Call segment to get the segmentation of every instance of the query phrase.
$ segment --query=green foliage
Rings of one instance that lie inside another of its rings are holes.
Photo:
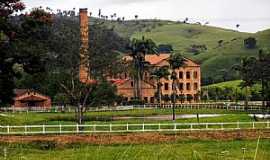
[[[155,42],[150,39],[145,39],[143,36],[142,39],[136,39],[134,38],[127,47],[126,49],[129,51],[129,54],[132,58],[132,64],[134,68],[134,75],[133,75],[135,82],[135,88],[134,86],[135,92],[135,99],[137,99],[141,100],[141,88],[140,84],[143,79],[143,76],[146,69],[150,67],[150,63],[145,60],[145,55],[148,54],[158,54],[157,46],[156,46]]]
[[[241,88],[242,81],[240,80],[236,80],[234,81],[230,81],[214,84],[206,86],[203,86],[202,89],[203,93],[207,92],[210,100],[244,100],[245,95],[245,91]],[[261,92],[261,85],[257,84],[256,84],[249,88],[248,89],[248,93],[251,95],[250,100],[255,100],[257,101],[262,99]],[[207,100],[206,94],[202,94],[204,95],[204,100]]]
[[[13,91],[15,88],[15,78],[21,78],[21,73],[24,72],[31,74],[37,73],[44,72],[44,69],[46,56],[45,54],[47,50],[46,46],[42,43],[39,42],[42,40],[47,40],[48,29],[50,26],[51,15],[45,11],[41,9],[36,9],[31,11],[29,15],[22,15],[19,17],[10,16],[15,12],[20,11],[24,9],[23,3],[18,0],[12,1],[0,2],[0,15],[1,13],[0,23],[1,41],[3,36],[5,40],[0,42],[0,88],[1,91],[0,96],[0,105],[3,105],[12,103],[14,95]]]
[[[159,53],[170,53],[174,50],[173,49],[172,45],[168,44],[160,44],[159,46],[158,44],[158,49]]]
[[[185,61],[186,61],[182,55],[180,54],[171,54],[169,59],[169,63],[170,65],[173,70],[183,66]]]
[[[103,81],[101,82],[95,86],[90,94],[88,105],[92,107],[97,106],[107,106],[112,105],[116,103],[120,97],[117,95],[116,94],[116,87],[109,83],[110,82]]]
[[[254,37],[250,37],[244,40],[244,44],[245,48],[250,49],[254,49],[256,47],[257,41]]]

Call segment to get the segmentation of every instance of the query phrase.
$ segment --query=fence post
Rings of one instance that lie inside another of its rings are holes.
[[[42,131],[44,135],[46,131],[45,130],[45,125],[43,123],[43,128]]]
[[[10,131],[10,126],[7,126],[7,132],[9,135]]]
[[[127,125],[126,130],[129,131],[129,126],[127,122]]]
[[[79,124],[77,122],[76,127],[76,132],[79,133]]]
[[[208,131],[208,123],[206,123],[206,128]]]
[[[237,125],[237,129],[240,129],[240,125],[238,120]]]
[[[144,133],[145,127],[143,122],[142,129]]]
[[[60,123],[59,128],[59,132],[61,135],[62,131],[62,125]]]
[[[159,122],[158,129],[160,132],[161,130],[161,124]]]
[[[174,123],[174,130],[177,130],[177,125],[178,124]]]
[[[222,122],[221,125],[221,129],[224,130],[224,127]]]
[[[95,133],[96,131],[96,124],[94,124],[93,129]]]
[[[190,129],[193,130],[193,124],[191,122],[190,127]]]
[[[24,127],[25,131],[24,129],[24,134],[27,134],[27,125],[25,125]]]
[[[252,128],[255,129],[255,123],[253,121],[252,126],[253,124]]]
[[[110,124],[110,132],[112,132],[112,124]]]

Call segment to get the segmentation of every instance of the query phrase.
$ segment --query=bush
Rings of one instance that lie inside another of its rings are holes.
[[[257,47],[256,46],[257,40],[255,38],[251,37],[248,38],[244,40],[244,44],[245,48],[249,49],[253,49]]]
[[[40,140],[31,142],[30,146],[33,146],[31,147],[36,148],[42,150],[52,150],[56,149],[57,145],[58,144],[54,141],[38,141]]]

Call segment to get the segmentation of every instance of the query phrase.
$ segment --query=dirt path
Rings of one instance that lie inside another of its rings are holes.
[[[169,142],[185,140],[191,140],[195,139],[204,140],[224,140],[247,139],[258,139],[259,135],[263,138],[270,139],[270,130],[240,130],[238,131],[212,131],[190,132],[182,132],[166,134],[164,133],[141,133],[119,134],[103,134],[81,135],[51,135],[41,136],[43,135],[35,136],[0,136],[0,143],[26,143],[36,141],[53,141],[58,143],[56,144],[84,143],[91,144],[139,144],[150,143],[148,144],[154,143]]]

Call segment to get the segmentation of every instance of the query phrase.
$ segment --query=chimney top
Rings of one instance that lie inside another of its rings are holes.
[[[86,8],[80,8],[80,12],[87,12],[89,10]]]

